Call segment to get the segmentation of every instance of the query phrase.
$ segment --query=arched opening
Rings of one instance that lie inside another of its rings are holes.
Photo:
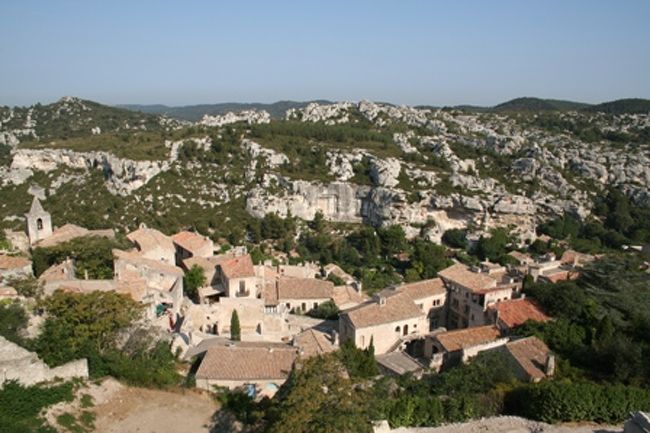
[[[36,222],[37,226],[38,231],[43,229],[43,222],[41,218],[38,218]]]
[[[399,335],[401,331],[400,325],[399,327],[398,325],[395,329],[395,332]]]
[[[403,330],[403,335],[407,335],[408,333],[408,326],[409,325],[405,324]]]

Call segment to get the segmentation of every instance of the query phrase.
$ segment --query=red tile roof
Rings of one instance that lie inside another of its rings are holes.
[[[435,279],[430,279],[406,284],[396,287],[396,291],[407,293],[414,301],[447,293],[443,281],[439,278],[433,278]]]
[[[386,299],[383,305],[376,300],[373,300],[346,311],[343,315],[347,317],[356,329],[361,328],[379,325],[419,317],[423,314],[420,310],[406,293],[395,292],[391,290],[387,296],[379,295]]]
[[[11,256],[3,254],[0,254],[0,270],[7,270],[20,269],[31,265],[32,262],[28,259],[24,257],[16,256]]]
[[[505,347],[512,357],[522,368],[531,379],[541,379],[546,377],[546,365],[550,352],[545,343],[536,337],[533,336],[507,343]]]
[[[550,320],[550,317],[545,314],[536,302],[528,298],[522,299],[513,299],[500,302],[490,305],[489,308],[498,314],[498,320],[504,324],[509,328],[514,328],[524,323],[528,320],[543,322]]]
[[[271,344],[266,347],[241,342],[226,346],[213,346],[208,349],[196,373],[197,379],[225,380],[234,381],[277,380],[283,380],[287,378],[297,356],[297,348],[289,346],[281,347]]]
[[[281,301],[285,299],[316,299],[331,298],[333,295],[333,290],[334,286],[332,282],[326,280],[322,280],[311,278],[280,278],[277,282],[278,299]]]
[[[173,235],[172,238],[173,242],[193,254],[199,251],[213,248],[213,242],[208,238],[197,233],[188,231],[182,231],[178,233]]]
[[[496,287],[497,280],[485,273],[480,273],[472,271],[468,266],[459,263],[437,272],[440,277],[453,283],[464,287],[472,291],[482,291],[486,289],[490,289]]]
[[[256,276],[251,257],[249,254],[241,256],[232,258],[220,263],[219,264],[224,274],[228,279],[254,277]]]
[[[489,325],[487,326],[475,327],[471,328],[455,330],[437,334],[433,338],[438,341],[445,351],[452,352],[494,341],[500,338],[500,332],[495,326]]]

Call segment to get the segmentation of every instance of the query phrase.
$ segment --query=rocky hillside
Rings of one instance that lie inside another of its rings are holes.
[[[22,108],[0,108],[0,218],[4,227],[20,227],[32,193],[45,199],[44,206],[52,211],[55,224],[74,222],[92,228],[110,226],[127,229],[142,222],[168,230],[189,226],[214,235],[242,239],[248,219],[274,213],[311,220],[319,210],[329,220],[345,223],[367,223],[379,226],[401,224],[410,236],[422,235],[436,241],[449,228],[466,228],[478,234],[495,227],[509,226],[523,239],[534,238],[536,225],[546,219],[567,213],[582,218],[588,217],[594,200],[606,187],[619,187],[638,204],[650,205],[650,113],[622,114],[586,111],[515,111],[471,113],[453,109],[428,109],[367,102],[314,103],[287,110],[283,119],[272,119],[268,112],[257,110],[206,116],[194,123],[114,108],[73,98],[64,98],[55,104]]]

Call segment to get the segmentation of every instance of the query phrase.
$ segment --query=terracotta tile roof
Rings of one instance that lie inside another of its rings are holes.
[[[241,342],[234,343],[230,346],[213,346],[208,349],[196,373],[197,379],[225,380],[234,381],[277,380],[283,380],[287,378],[297,356],[296,348],[288,346],[280,348],[275,345],[262,347]]]
[[[447,293],[443,281],[439,278],[435,278],[406,284],[396,287],[396,290],[402,292],[407,293],[414,301]]]
[[[250,254],[231,258],[219,263],[223,273],[228,279],[254,277],[256,276],[252,260]]]
[[[145,252],[157,249],[158,248],[169,251],[174,251],[175,249],[171,238],[165,235],[158,230],[142,227],[128,234],[127,238],[138,246],[138,250]]]
[[[348,286],[337,286],[333,288],[332,297],[333,302],[340,308],[344,308],[347,306],[352,306],[357,305],[364,302],[367,302],[369,298],[367,296],[353,288]]]
[[[27,266],[31,266],[32,262],[28,259],[24,257],[18,256],[11,256],[3,254],[0,254],[0,270],[10,270],[23,268]]]
[[[229,260],[235,257],[234,255],[230,254],[224,254],[210,257],[200,257],[196,256],[183,260],[182,263],[185,269],[189,270],[195,265],[197,265],[204,269],[204,271],[209,272],[213,272],[216,266]]]
[[[312,328],[305,331],[297,335],[294,340],[294,346],[299,347],[301,357],[307,358],[332,352],[336,350],[337,346],[333,344],[330,336],[323,332]]]
[[[0,287],[0,297],[17,297],[18,295],[17,291],[12,287],[2,286],[4,287]]]
[[[182,231],[172,236],[172,241],[179,246],[184,249],[192,253],[199,251],[208,250],[213,248],[213,242],[208,238],[197,233],[188,231]]]
[[[578,252],[574,250],[566,250],[563,254],[560,260],[563,264],[569,264],[573,265],[580,266],[593,261],[597,258],[592,255]]]
[[[389,370],[394,373],[400,375],[408,373],[417,373],[424,370],[424,366],[406,353],[397,351],[389,353],[377,355],[376,360],[384,369]]]
[[[113,255],[116,260],[122,260],[138,266],[144,266],[150,269],[177,276],[183,276],[184,274],[183,270],[176,266],[160,261],[148,259],[141,256],[138,252],[132,251],[125,251],[116,249],[112,249]]]
[[[419,308],[415,305],[410,297],[405,293],[391,291],[392,293],[385,297],[385,303],[383,306],[376,300],[369,301],[343,313],[357,329],[372,326],[394,322],[419,317],[423,314]]]
[[[452,352],[497,340],[501,336],[499,331],[495,326],[490,325],[486,326],[476,327],[471,328],[455,330],[437,334],[433,338],[439,342],[443,349],[449,352]]]
[[[55,229],[49,237],[38,242],[38,247],[49,247],[75,239],[86,236],[90,236],[114,238],[115,234],[112,229],[100,230],[91,230],[72,224],[66,224],[63,226]]]
[[[537,379],[541,379],[546,377],[545,371],[547,362],[550,352],[545,343],[536,337],[532,336],[526,338],[510,342],[505,345],[506,349],[514,359],[523,369],[530,378]]]
[[[472,291],[479,291],[496,287],[497,280],[485,274],[472,271],[468,266],[459,263],[451,266],[438,272],[438,276],[444,279],[464,287]]]
[[[529,255],[518,251],[512,251],[508,253],[508,255],[516,259],[519,263],[524,264],[529,264],[534,262],[533,258]]]
[[[330,281],[311,278],[284,278],[280,277],[276,282],[278,298],[281,301],[285,299],[315,299],[332,298],[334,285]]]
[[[513,299],[500,302],[490,305],[489,308],[493,311],[497,312],[499,321],[503,322],[508,328],[514,328],[524,323],[528,320],[543,322],[550,320],[550,317],[545,314],[536,302],[528,298],[522,299]]]
[[[54,265],[44,271],[38,278],[39,282],[47,283],[53,281],[66,280],[75,279],[75,272],[74,265],[72,260],[66,260],[59,264]]]

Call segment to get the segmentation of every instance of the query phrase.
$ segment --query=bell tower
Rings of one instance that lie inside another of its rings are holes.
[[[27,223],[27,234],[29,239],[30,245],[33,245],[39,241],[52,235],[52,226],[50,214],[44,210],[38,198],[35,195],[29,212],[25,214]]]

